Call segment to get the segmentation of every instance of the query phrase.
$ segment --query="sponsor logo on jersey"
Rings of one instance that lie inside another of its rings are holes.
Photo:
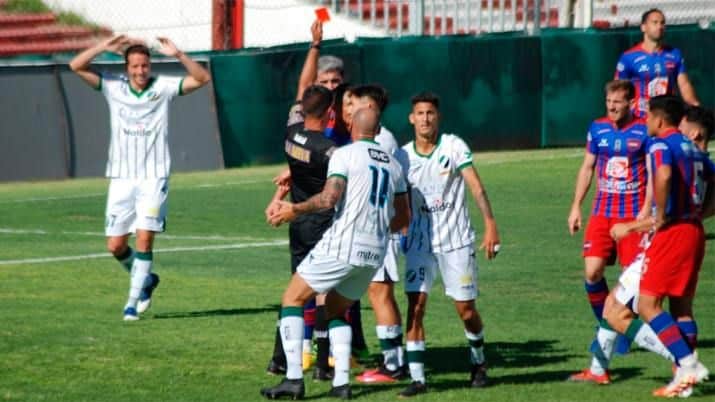
[[[667,145],[663,143],[659,142],[652,144],[649,148],[649,153],[653,153],[659,151],[663,151],[668,149]]]
[[[384,163],[389,163],[390,160],[388,154],[380,150],[371,148],[368,148],[368,153],[371,159]]]
[[[635,63],[637,63],[645,59],[647,57],[644,55],[640,55],[642,56],[637,57],[632,61]]]
[[[637,181],[628,181],[616,179],[599,179],[598,184],[599,191],[606,193],[623,194],[634,194],[639,192],[640,188],[640,183]]]
[[[425,213],[430,213],[443,212],[448,209],[451,209],[455,206],[453,202],[442,202],[442,200],[437,200],[433,206],[422,205],[420,208],[421,211]]]
[[[614,151],[619,152],[621,149],[621,141],[620,139],[616,139],[614,143]]]
[[[599,130],[598,129],[597,134],[601,134],[610,132],[612,130],[609,128],[604,128]]]
[[[293,140],[296,142],[302,145],[305,145],[308,139],[307,137],[298,133],[296,133],[295,135],[294,133]]]
[[[627,142],[627,149],[630,151],[635,151],[639,149],[641,145],[641,141],[634,139],[628,139]]]
[[[151,135],[152,131],[142,126],[137,126],[133,128],[123,128],[122,131],[124,135],[135,137],[147,137]]]
[[[311,151],[296,144],[290,141],[286,140],[285,143],[285,150],[286,154],[297,160],[307,163],[309,163],[310,159]]]
[[[660,74],[662,70],[661,64],[660,63],[656,63],[654,66],[654,70],[656,74]]]

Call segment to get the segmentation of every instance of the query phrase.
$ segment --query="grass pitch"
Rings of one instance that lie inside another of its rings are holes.
[[[54,182],[0,184],[0,401],[237,401],[260,400],[258,389],[279,381],[263,372],[271,352],[278,300],[290,274],[286,228],[272,229],[264,223],[263,210],[273,191],[270,179],[281,167],[274,166],[174,175],[171,180],[168,231],[157,238],[154,271],[162,276],[152,309],[136,323],[122,322],[122,309],[128,289],[128,275],[104,250],[103,215],[107,182],[103,178]],[[475,163],[488,191],[496,215],[503,247],[497,259],[489,262],[479,255],[481,297],[477,301],[485,322],[486,348],[493,386],[482,390],[467,389],[468,369],[466,342],[454,309],[438,283],[431,295],[426,321],[428,393],[416,400],[445,401],[651,401],[650,392],[670,379],[670,365],[657,356],[638,350],[612,361],[613,385],[605,386],[564,382],[568,374],[586,367],[590,359],[587,350],[595,325],[582,285],[581,235],[570,237],[565,224],[582,150],[565,149],[475,154]],[[715,370],[715,276],[713,272],[714,254],[709,240],[695,307],[700,330],[699,356],[706,365]],[[405,384],[366,386],[353,384],[357,400],[392,401]],[[363,321],[370,349],[377,357],[379,350],[370,303],[363,299]],[[330,384],[306,382],[308,399],[324,399]],[[706,383],[698,388],[692,398],[709,401],[715,394],[715,386]],[[480,233],[482,225],[476,206],[472,203],[473,222]],[[615,283],[617,269],[608,269],[610,284]],[[400,285],[396,291],[404,313],[404,298]],[[706,231],[714,233],[715,225],[708,221]]]

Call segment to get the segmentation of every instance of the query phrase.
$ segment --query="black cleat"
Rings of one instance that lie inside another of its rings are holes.
[[[318,366],[317,365],[314,369],[312,377],[314,381],[328,381],[333,379],[334,373],[333,369],[329,368],[322,368]]]
[[[427,388],[425,384],[418,381],[413,381],[401,392],[398,395],[398,397],[403,398],[407,398],[422,394],[427,392]]]
[[[345,400],[352,399],[352,393],[351,388],[349,383],[336,387],[332,387],[327,396],[338,398]]]
[[[266,369],[266,373],[272,375],[284,375],[286,372],[286,368],[285,364],[280,364],[271,359]]]
[[[276,386],[268,388],[264,388],[260,390],[261,395],[268,399],[279,399],[285,397],[287,397],[293,400],[299,400],[304,398],[305,392],[304,383],[302,379],[298,379],[292,380],[285,378]]]
[[[473,364],[471,368],[470,384],[472,388],[482,388],[488,386],[487,367],[486,362],[481,364]]]

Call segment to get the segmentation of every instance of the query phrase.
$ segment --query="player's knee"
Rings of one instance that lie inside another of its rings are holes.
[[[127,244],[121,241],[115,240],[116,239],[111,239],[107,241],[107,249],[111,254],[115,256],[119,256],[121,255],[125,252],[127,248]]]

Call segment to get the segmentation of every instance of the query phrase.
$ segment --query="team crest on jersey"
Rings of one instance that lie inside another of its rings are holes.
[[[160,99],[160,96],[158,92],[154,91],[149,91],[147,94],[147,99],[148,97],[149,101],[156,101]]]
[[[641,141],[634,139],[628,139],[627,142],[627,147],[628,151],[635,151],[639,149],[641,145]]]
[[[441,168],[444,169],[448,169],[450,165],[450,159],[449,157],[445,155],[441,155],[438,160]]]

